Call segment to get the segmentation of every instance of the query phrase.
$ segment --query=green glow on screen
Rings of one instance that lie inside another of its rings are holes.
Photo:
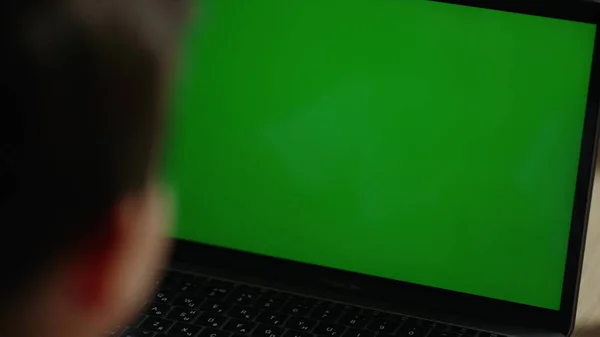
[[[205,0],[201,15],[190,28],[175,100],[167,174],[178,192],[177,237],[198,242],[551,309],[559,309],[595,33],[595,25],[423,1],[357,0]]]

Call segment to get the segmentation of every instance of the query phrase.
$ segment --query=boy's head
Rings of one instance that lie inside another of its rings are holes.
[[[2,21],[6,22],[4,48],[0,121],[0,265],[0,336],[94,336],[134,315],[155,281],[166,251],[165,229],[167,200],[158,183],[157,174],[165,94],[184,4],[183,0],[10,0],[4,6]]]

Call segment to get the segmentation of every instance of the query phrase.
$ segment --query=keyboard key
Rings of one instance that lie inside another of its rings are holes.
[[[169,331],[169,337],[194,337],[202,328],[198,326],[194,326],[189,324],[181,323],[176,323]]]
[[[232,334],[228,332],[218,330],[207,328],[200,333],[198,337],[231,337]]]
[[[284,333],[285,329],[278,327],[274,327],[262,324],[261,324],[252,332],[252,336],[255,337],[282,337]]]
[[[284,305],[282,309],[280,310],[284,313],[289,314],[297,316],[305,316],[311,311],[312,307],[310,304],[303,301],[293,300],[292,300],[285,305]]]
[[[155,297],[154,302],[161,303],[168,303],[172,302],[176,294],[176,291],[160,291],[155,294]]]
[[[419,325],[419,321],[411,317],[405,316],[403,315],[391,314],[384,318],[390,321],[391,321],[404,324],[410,324],[414,326]]]
[[[256,318],[256,322],[262,323],[273,326],[281,326],[289,317],[290,316],[284,314],[274,313],[265,312],[261,314]]]
[[[364,328],[367,324],[368,322],[365,316],[358,314],[348,313],[344,315],[343,315],[341,319],[338,320],[338,323],[347,326],[355,328]]]
[[[255,307],[260,310],[278,310],[284,305],[285,301],[286,300],[275,298],[276,297],[264,296],[256,302]]]
[[[226,288],[222,288],[214,287],[215,288],[211,288],[203,289],[200,293],[200,295],[207,298],[218,299],[223,299],[228,296],[231,290]]]
[[[448,330],[450,332],[451,332],[458,334],[466,336],[464,337],[475,336],[477,333],[477,331],[467,328],[455,326],[450,326]]]
[[[190,323],[191,322],[198,316],[200,312],[198,310],[186,308],[178,307],[174,307],[174,308],[167,316],[167,318],[178,321],[186,323]]]
[[[196,309],[199,308],[201,303],[202,303],[203,299],[198,297],[186,295],[184,294],[176,297],[172,304],[175,306],[183,307],[192,309]]]
[[[333,337],[340,336],[346,329],[345,327],[341,325],[323,322],[321,323],[320,323],[314,328],[313,333],[319,335],[324,335]]]
[[[173,321],[161,318],[153,317],[148,317],[140,326],[141,329],[149,330],[157,332],[164,332],[168,330],[168,328],[172,326],[174,322]]]
[[[231,283],[227,282],[218,280],[213,280],[208,282],[208,284],[202,287],[197,293],[198,296],[215,299],[222,299],[228,296],[232,291],[235,286]]]
[[[341,316],[342,312],[340,309],[332,307],[333,306],[319,306],[313,310],[308,317],[316,319],[330,322],[334,322]]]
[[[247,305],[252,305],[258,299],[259,293],[258,289],[252,287],[246,286],[240,286],[231,293],[227,299],[229,301],[236,304]]]
[[[288,330],[284,333],[283,337],[315,337],[315,335],[310,333],[303,332],[292,330]]]
[[[386,313],[376,310],[367,309],[363,311],[362,314],[367,317],[381,318],[385,318],[391,315],[387,313]]]
[[[155,303],[153,303],[149,305],[147,311],[146,309],[146,314],[150,316],[158,317],[162,317],[166,315],[169,310],[170,310],[171,306],[167,304]]]
[[[188,282],[183,282],[176,287],[174,289],[180,294],[191,296],[194,296],[199,289],[200,289],[200,285],[195,283],[192,281],[186,281]]]
[[[192,296],[199,290],[206,281],[205,277],[191,275],[189,274],[184,274],[180,279],[176,287],[174,287],[179,293]]]
[[[429,330],[424,328],[418,327],[408,327],[402,326],[395,335],[397,337],[425,337],[427,333]],[[454,337],[452,336],[436,336],[439,337]],[[432,337],[433,335],[431,334],[427,337]]]
[[[220,328],[228,319],[227,317],[216,314],[210,313],[204,313],[193,323],[196,324],[212,328]]]
[[[213,300],[207,300],[201,305],[200,309],[204,311],[219,314],[223,314],[229,310],[232,306],[231,304],[228,304],[221,301]]]
[[[240,306],[235,306],[229,311],[228,315],[233,318],[236,318],[246,320],[252,320],[258,315],[258,311],[255,309],[248,308]]]
[[[367,330],[357,329],[355,328],[351,328],[346,331],[342,336],[343,337],[373,337],[375,336],[375,332]]]
[[[367,329],[373,331],[383,334],[391,334],[398,328],[399,324],[399,323],[392,322],[384,319],[379,318],[375,318],[371,323],[367,325]]]
[[[391,315],[386,318],[386,321],[387,320],[399,323],[404,329],[410,329],[418,327],[424,327],[419,320],[416,319],[411,317],[400,315]]]
[[[155,332],[153,331],[135,328],[129,328],[120,336],[123,337],[151,337],[155,336]]]
[[[224,330],[229,331],[240,334],[247,334],[251,332],[256,326],[257,324],[248,321],[236,319],[232,319],[224,326]]]
[[[418,321],[417,324],[419,326],[442,331],[447,331],[448,327],[447,325],[438,322],[430,321]]]
[[[317,320],[308,318],[296,317],[292,317],[286,322],[285,327],[290,329],[297,330],[305,332],[310,332],[310,331],[317,326],[318,322]]]
[[[178,276],[173,276],[171,280],[167,280],[163,281],[169,289],[173,289],[179,293],[184,293],[190,295],[203,283],[199,279],[198,283],[194,278],[194,275],[184,274],[178,273]]]
[[[412,330],[416,329],[425,330],[429,331],[430,329],[419,324],[419,323],[420,322],[413,318],[407,318],[406,320],[402,321],[400,321],[400,325],[402,328],[402,330]]]

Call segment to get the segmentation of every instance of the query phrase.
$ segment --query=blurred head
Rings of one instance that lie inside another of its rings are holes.
[[[158,178],[165,101],[184,2],[179,0],[8,0],[3,9],[2,20],[8,24],[5,33],[0,120],[0,267],[0,336],[97,336],[110,326],[121,324],[135,315],[154,283],[166,255],[169,212],[169,198]]]

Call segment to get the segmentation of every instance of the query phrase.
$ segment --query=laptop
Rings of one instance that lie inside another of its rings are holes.
[[[165,174],[178,193],[176,248],[166,275],[136,322],[111,333],[129,337],[458,337],[569,336],[573,329],[593,176],[600,101],[600,3],[568,1],[537,1],[247,0],[205,0],[187,31],[179,79],[174,93]]]

